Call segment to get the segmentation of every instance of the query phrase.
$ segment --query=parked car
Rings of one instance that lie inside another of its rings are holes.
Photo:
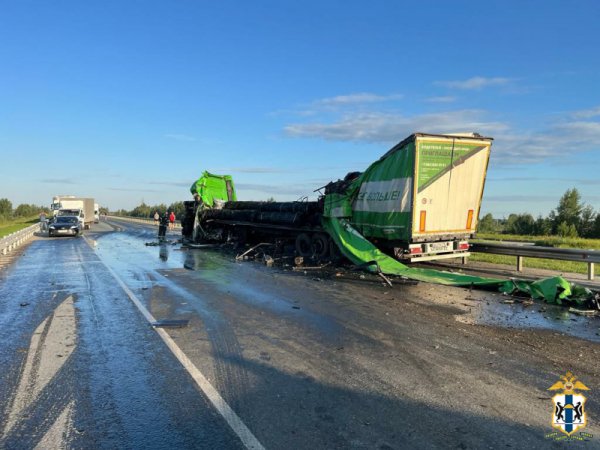
[[[68,236],[77,236],[82,233],[83,228],[82,224],[77,216],[56,216],[52,222],[50,223],[48,228],[49,236],[57,236],[61,235]]]

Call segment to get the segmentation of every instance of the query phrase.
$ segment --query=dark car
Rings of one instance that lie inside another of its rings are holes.
[[[77,216],[56,216],[53,221],[49,225],[49,236],[58,236],[62,235],[69,236],[77,236],[81,233],[82,229],[82,225]]]

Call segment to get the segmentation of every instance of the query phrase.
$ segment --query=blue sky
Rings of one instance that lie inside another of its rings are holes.
[[[92,196],[112,209],[132,208],[143,200],[151,204],[189,199],[189,186],[203,170],[234,175],[240,199],[295,199],[352,170],[362,170],[410,133],[475,131],[495,138],[482,211],[501,217],[513,212],[549,213],[565,190],[577,186],[586,202],[600,209],[600,36],[597,23],[600,16],[600,1],[513,1],[246,1],[14,1],[0,2],[0,195],[16,203],[49,204],[54,194]]]

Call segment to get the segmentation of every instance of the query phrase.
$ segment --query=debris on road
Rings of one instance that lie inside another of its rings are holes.
[[[252,247],[245,252],[241,254],[236,256],[236,260],[242,260],[251,253],[255,251],[257,249],[262,246],[271,246],[275,244],[263,242],[256,245]]]
[[[577,308],[571,307],[570,306],[569,311],[571,313],[583,316],[594,316],[598,315],[599,311],[597,310],[582,310]]]
[[[187,327],[189,323],[189,319],[163,319],[150,323],[155,328],[180,328]]]
[[[186,244],[186,246],[192,249],[212,248],[219,246],[217,245],[219,244],[197,244],[190,243]]]
[[[296,266],[291,269],[295,271],[314,270],[321,270],[326,267],[330,265],[330,262],[327,263],[319,266]]]

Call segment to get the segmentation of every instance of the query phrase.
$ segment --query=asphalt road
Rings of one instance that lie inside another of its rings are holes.
[[[318,448],[562,448],[565,444],[548,438],[553,410],[549,388],[569,369],[588,386],[586,412],[589,424],[584,431],[595,435],[586,442],[569,442],[573,447],[600,447],[599,319],[574,316],[558,307],[504,303],[507,299],[499,294],[425,284],[384,286],[377,278],[345,272],[293,272],[283,267],[269,268],[254,262],[236,262],[232,255],[208,249],[186,250],[177,245],[146,246],[155,239],[155,227],[118,222],[98,225],[84,238],[38,238],[0,276],[0,448]],[[152,328],[149,320],[182,319],[189,321],[184,328]]]

